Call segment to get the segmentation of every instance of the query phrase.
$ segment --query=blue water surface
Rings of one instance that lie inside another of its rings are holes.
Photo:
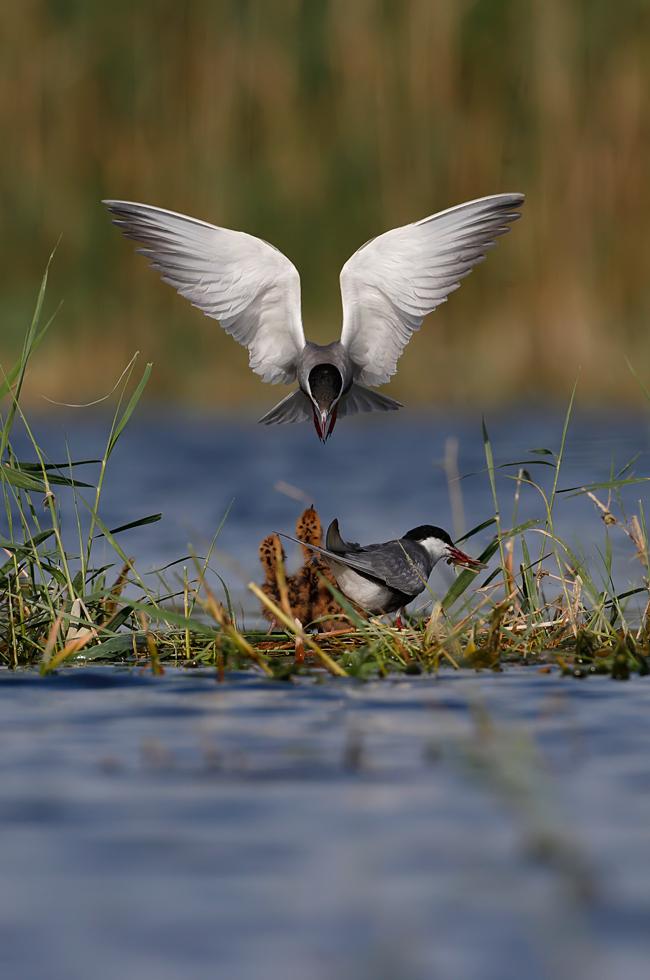
[[[170,669],[163,675],[96,666],[42,679],[33,673],[0,671],[0,964],[5,978],[61,980],[250,978],[515,980],[645,978],[650,954],[650,682],[638,677],[624,683],[598,676],[581,681],[514,667],[502,674],[462,672],[366,683],[322,679],[277,683],[248,674],[232,674],[220,685],[211,671]]]
[[[80,980],[210,978],[285,980],[513,980],[646,978],[650,953],[650,690],[648,678],[576,680],[513,667],[502,674],[461,672],[361,684],[321,678],[272,683],[252,673],[230,675],[220,685],[211,671],[170,669],[159,679],[142,670],[69,667],[50,679],[31,671],[0,672],[0,969],[11,980]],[[181,414],[160,408],[132,420],[110,461],[100,514],[110,528],[162,511],[163,521],[119,536],[142,573],[207,547],[227,511],[211,566],[228,580],[246,622],[257,622],[245,583],[258,576],[257,542],[272,529],[291,531],[304,504],[314,502],[326,522],[337,515],[346,534],[360,541],[384,540],[426,521],[454,530],[447,477],[441,466],[448,437],[458,439],[464,529],[494,514],[479,418],[436,413],[345,419],[324,448],[307,425],[265,429],[249,421]],[[608,479],[636,456],[634,471],[647,477],[650,434],[647,416],[578,414],[571,424],[559,490]],[[593,501],[563,493],[558,499],[557,529],[598,573],[610,546],[618,590],[638,584],[644,571],[620,525],[607,530]],[[559,449],[562,415],[539,407],[488,418],[496,464],[522,460],[548,491],[551,481],[548,458],[529,449]],[[70,415],[55,408],[32,423],[51,460],[99,456],[109,421],[104,416]],[[514,469],[497,469],[503,524],[544,516],[538,493],[525,486],[513,518]],[[74,513],[67,490],[57,491],[66,540],[74,548]],[[638,512],[646,485],[630,484],[621,494],[626,514]],[[451,573],[446,567],[431,578],[434,591],[448,587]],[[490,538],[489,528],[466,544],[476,554]],[[100,538],[95,561],[116,561]],[[17,435],[19,455],[31,459],[28,441]],[[531,548],[544,545],[531,531]]]

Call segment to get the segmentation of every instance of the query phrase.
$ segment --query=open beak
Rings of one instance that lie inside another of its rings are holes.
[[[329,412],[325,410],[320,410],[319,417],[320,437],[323,443],[327,440],[328,432]]]
[[[485,563],[473,558],[454,546],[449,546],[447,552],[447,563],[465,567],[477,570],[486,567]]]
[[[327,411],[321,410],[317,410],[314,407],[313,414],[314,426],[318,437],[321,442],[325,444],[327,437],[327,431],[328,415]]]
[[[331,413],[327,410],[318,410],[314,409],[313,415],[316,432],[321,442],[325,443],[332,433],[336,422],[336,408]]]

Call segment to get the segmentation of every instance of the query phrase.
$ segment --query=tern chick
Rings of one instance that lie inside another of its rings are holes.
[[[281,606],[281,599],[278,581],[278,566],[281,562],[284,567],[285,557],[286,557],[279,538],[277,534],[271,534],[264,538],[259,547],[258,554],[264,573],[264,581],[261,585],[262,592],[277,605]],[[263,611],[264,616],[274,625],[276,621],[265,605]]]
[[[335,584],[334,578],[323,558],[317,555],[312,549],[322,544],[322,528],[319,516],[314,507],[309,507],[299,517],[296,524],[296,540],[300,543],[304,562],[293,575],[285,575],[287,587],[287,597],[292,615],[305,625],[317,622],[320,630],[335,629],[342,611],[324,583],[323,578]],[[263,592],[278,606],[282,605],[279,585],[278,568],[280,563],[285,567],[286,557],[277,534],[269,534],[259,545],[259,557],[264,573],[264,581],[261,586]],[[263,606],[263,613],[273,627],[277,625],[273,616],[267,608]]]
[[[324,579],[335,585],[335,580],[325,560],[311,549],[322,545],[323,532],[319,515],[313,506],[306,509],[296,522],[296,538],[300,541],[303,558],[303,564],[290,579],[291,592],[290,597],[291,605],[303,610],[302,622],[307,623],[317,622],[321,630],[328,631],[340,625],[341,609],[324,582]]]
[[[438,561],[445,560],[449,563],[475,569],[484,567],[483,563],[471,557],[456,547],[447,532],[437,526],[423,525],[410,530],[401,538],[365,546],[352,542],[345,542],[341,536],[337,518],[328,527],[325,548],[307,545],[325,560],[331,571],[341,592],[357,605],[371,614],[380,615],[400,611],[424,590],[431,572]],[[292,540],[297,540],[289,535],[282,535]]]
[[[249,350],[249,367],[268,383],[298,383],[298,388],[258,420],[265,424],[298,422],[312,418],[319,439],[324,443],[333,432],[337,417],[364,412],[397,410],[402,404],[371,389],[388,382],[407,343],[429,313],[443,303],[517,217],[525,196],[517,192],[479,198],[382,234],[360,247],[344,265],[340,275],[343,316],[341,339],[324,346],[306,340],[303,332],[299,273],[289,259],[271,244],[243,232],[226,229],[185,215],[145,204],[118,200],[103,201],[123,235],[141,244],[139,250],[164,280],[208,316],[219,321],[224,330]]]

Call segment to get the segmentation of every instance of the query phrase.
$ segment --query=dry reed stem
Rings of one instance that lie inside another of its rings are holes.
[[[203,586],[206,597],[201,603],[219,625],[226,636],[269,677],[273,677],[273,672],[264,659],[254,647],[241,635],[232,622],[227,612],[223,606],[216,598],[204,581]]]
[[[145,640],[150,659],[152,673],[156,676],[161,676],[165,673],[160,661],[160,657],[157,645],[154,637],[149,628],[149,619],[144,611],[139,611],[138,616],[142,631],[145,633]]]
[[[43,664],[43,672],[48,673],[53,670],[65,661],[79,652],[88,643],[91,638],[90,631],[87,635],[78,637],[67,643],[61,651],[50,658],[47,662]]]
[[[52,623],[49,630],[43,653],[43,661],[48,662],[55,646],[56,642],[64,616],[64,613],[59,613]]]
[[[626,531],[636,548],[636,557],[647,569],[649,565],[648,548],[648,544],[637,515],[633,515],[630,521],[630,528]]]
[[[117,607],[117,602],[123,590],[132,566],[130,562],[125,562],[122,567],[114,583],[108,596],[104,599],[102,603],[105,615],[109,620],[114,614]]]
[[[308,646],[316,655],[326,669],[335,676],[348,676],[346,671],[323,650],[304,630],[301,625],[298,630],[297,622],[276,605],[269,597],[265,595],[256,583],[251,582],[248,586],[249,590],[272,612],[278,622],[282,622],[292,634],[300,636],[304,645]]]

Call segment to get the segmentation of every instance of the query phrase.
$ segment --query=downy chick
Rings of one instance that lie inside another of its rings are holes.
[[[318,621],[319,627],[323,630],[335,629],[341,623],[337,620],[324,621],[323,617],[331,616],[340,617],[342,610],[323,582],[322,577],[335,585],[335,580],[328,566],[321,556],[313,552],[312,547],[321,547],[323,535],[321,522],[316,509],[312,506],[305,510],[296,523],[296,537],[300,541],[304,564],[292,578],[289,595],[295,595],[295,605],[306,618],[296,613],[303,623]]]
[[[258,554],[264,573],[264,580],[261,586],[262,591],[277,605],[281,605],[281,601],[277,578],[278,561],[285,562],[285,553],[277,534],[269,534],[260,544]],[[263,614],[273,627],[277,624],[270,610],[263,606]]]

